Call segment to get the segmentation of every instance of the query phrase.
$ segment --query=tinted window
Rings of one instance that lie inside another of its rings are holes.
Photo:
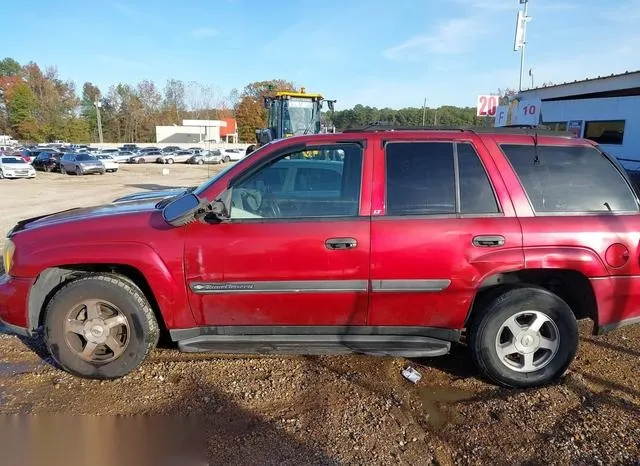
[[[489,178],[480,159],[472,145],[467,143],[457,144],[457,149],[458,157],[461,213],[468,214],[497,213],[499,209]]]
[[[569,212],[637,211],[638,207],[631,191],[624,179],[611,162],[595,148],[583,146],[539,146],[537,152],[533,146],[517,145],[503,145],[502,149],[511,163],[528,195],[535,211],[540,213]]]
[[[346,155],[341,162],[315,160],[308,155],[316,151],[310,148],[305,152],[297,152],[284,155],[272,163],[256,172],[233,187],[232,194],[233,200],[231,214],[232,218],[259,218],[263,217],[282,218],[333,217],[358,216],[362,167],[362,148],[357,145],[339,145]]]
[[[76,156],[76,160],[79,161],[87,161],[96,160],[96,157],[88,154],[80,154]]]
[[[299,168],[296,172],[294,186],[294,190],[299,191],[339,191],[341,183],[341,173],[336,170],[320,168],[321,167],[311,167],[307,168]]]
[[[10,157],[3,157],[2,159],[2,163],[5,164],[23,164],[25,163],[23,159],[14,158]]]
[[[453,144],[442,142],[404,142],[400,143],[387,143],[386,148],[386,174],[387,192],[386,207],[388,215],[417,215],[447,213],[455,213],[455,180],[453,150]]]
[[[585,122],[585,128],[584,137],[600,144],[608,144],[621,145],[623,141],[625,126],[625,121],[620,120],[618,121],[589,121]]]

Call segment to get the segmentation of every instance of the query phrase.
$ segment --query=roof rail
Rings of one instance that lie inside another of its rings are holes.
[[[405,126],[395,125],[391,123],[383,123],[377,122],[361,126],[349,127],[341,132],[343,133],[366,132],[389,131],[452,131],[478,133],[518,134],[531,135],[537,134],[540,135],[547,135],[573,137],[570,132],[552,130],[537,126],[529,125],[513,125],[502,127],[464,126]]]

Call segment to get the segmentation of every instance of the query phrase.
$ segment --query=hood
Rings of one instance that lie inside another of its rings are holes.
[[[150,212],[156,210],[157,201],[149,202],[134,202],[123,204],[110,204],[98,206],[82,208],[76,208],[19,221],[9,234],[16,233],[23,230],[84,220],[140,212]]]
[[[189,187],[175,187],[177,188],[172,188],[157,190],[144,191],[123,196],[114,200],[113,203],[135,202],[155,200],[156,202],[163,199],[176,196],[184,193],[190,189]]]

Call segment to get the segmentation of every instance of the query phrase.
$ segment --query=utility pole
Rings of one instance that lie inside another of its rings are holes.
[[[426,124],[426,101],[427,101],[426,97],[425,97],[423,105],[422,126],[424,127]]]
[[[526,38],[526,30],[527,24],[531,19],[528,15],[528,4],[529,0],[519,0],[519,3],[524,5],[524,11],[518,11],[515,37],[514,48],[515,52],[519,50],[521,54],[520,61],[519,85],[518,90],[522,91],[525,58]]]
[[[101,120],[101,114],[100,110],[101,106],[101,102],[97,99],[94,103],[97,113],[97,120],[99,139],[99,143],[103,144],[103,136]]]
[[[435,108],[434,113],[434,126],[437,126],[437,116],[438,108]]]

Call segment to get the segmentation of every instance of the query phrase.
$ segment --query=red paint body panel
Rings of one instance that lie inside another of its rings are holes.
[[[460,131],[397,131],[300,136],[273,142],[242,159],[197,193],[202,199],[215,200],[228,186],[230,180],[278,150],[298,144],[318,145],[360,140],[365,142],[359,218],[206,224],[195,223],[179,228],[167,227],[153,203],[130,203],[63,212],[33,222],[12,237],[17,247],[11,276],[0,278],[0,318],[16,326],[27,326],[27,301],[31,285],[45,268],[79,264],[107,264],[132,266],[145,276],[158,303],[168,329],[224,325],[318,325],[423,326],[461,329],[479,285],[493,274],[530,268],[577,270],[590,279],[598,303],[598,325],[611,325],[640,316],[640,215],[593,215],[535,216],[523,187],[497,144],[506,143],[533,144],[532,135],[482,134]],[[491,180],[502,213],[489,216],[385,217],[385,160],[382,142],[388,140],[423,141],[459,141],[473,144]],[[190,283],[294,282],[311,280],[327,282],[348,280],[368,284],[361,290],[311,292],[267,292],[207,294],[191,292]],[[373,290],[374,282],[410,280],[450,281],[448,285],[433,291],[406,292]],[[324,240],[337,237],[357,238],[358,246],[352,250],[328,250]],[[471,240],[478,235],[502,235],[506,244],[492,248],[474,247]],[[591,143],[580,140],[539,136],[538,144],[583,145]],[[611,251],[608,262],[604,259],[611,244],[620,244]]]
[[[622,322],[640,319],[640,276],[630,277],[621,276],[617,277],[598,278],[590,280],[595,294],[598,307],[598,321],[597,323],[599,327],[613,327]]]
[[[33,280],[27,279],[17,279],[5,275],[0,277],[0,318],[8,324],[19,327],[27,328],[27,308],[28,296]]]

